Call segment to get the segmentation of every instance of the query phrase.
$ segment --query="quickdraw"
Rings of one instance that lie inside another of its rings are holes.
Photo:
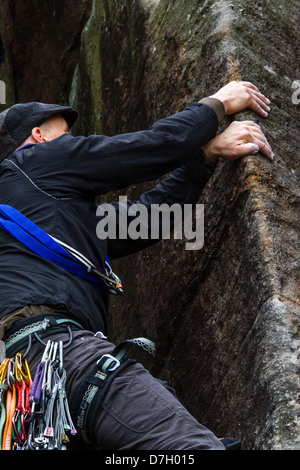
[[[67,433],[76,434],[77,432],[73,425],[69,410],[65,388],[66,378],[66,372],[63,366],[63,344],[54,342],[48,341],[33,381],[26,357],[19,351],[13,359],[5,358],[0,367],[0,450],[65,450],[69,440]]]
[[[6,358],[0,366],[0,400],[1,406],[0,429],[0,442],[1,450],[11,450],[16,448],[24,443],[26,439],[26,435],[27,431],[25,422],[30,413],[29,396],[29,390],[31,386],[31,377],[27,361],[22,353],[18,353],[14,359]]]
[[[28,427],[27,422],[31,412],[29,396],[30,390],[32,383],[31,374],[28,365],[27,360],[24,358],[22,353],[18,353],[15,357],[15,383],[17,390],[17,405],[12,419],[12,423],[15,440],[15,447],[24,445],[27,438],[27,429]]]

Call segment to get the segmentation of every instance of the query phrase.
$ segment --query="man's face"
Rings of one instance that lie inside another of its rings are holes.
[[[56,116],[49,118],[39,129],[41,138],[45,141],[50,141],[55,139],[59,137],[65,133],[69,132],[68,124],[67,123],[65,119],[60,115],[56,115]]]
[[[64,118],[60,115],[55,115],[47,120],[39,127],[33,128],[30,137],[23,142],[19,148],[27,144],[37,144],[54,140],[64,134],[69,132],[68,124]]]

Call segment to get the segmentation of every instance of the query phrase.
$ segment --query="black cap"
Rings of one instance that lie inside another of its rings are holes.
[[[65,106],[61,106],[54,104],[48,104],[36,102],[32,102],[28,103],[21,103],[14,105],[0,113],[0,162],[14,152],[31,134],[32,129],[41,125],[48,119],[58,114],[62,115],[66,121],[70,129],[77,119],[78,113],[75,109]]]

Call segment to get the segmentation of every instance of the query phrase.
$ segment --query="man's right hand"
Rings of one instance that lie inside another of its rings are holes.
[[[223,158],[231,160],[235,160],[244,156],[258,153],[259,151],[270,160],[272,161],[274,156],[271,148],[259,125],[251,121],[235,121],[226,128],[226,130],[209,141],[203,148],[204,153],[209,157],[214,158]]]
[[[223,103],[226,115],[229,115],[237,113],[246,109],[250,109],[262,117],[267,117],[270,110],[269,106],[270,102],[259,90],[256,86],[249,82],[243,81],[232,81],[223,87],[215,94],[209,97],[219,99]]]

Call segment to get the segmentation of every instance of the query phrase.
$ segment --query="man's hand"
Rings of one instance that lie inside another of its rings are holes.
[[[222,102],[225,108],[225,114],[230,115],[242,111],[248,108],[252,110],[262,117],[267,117],[270,110],[269,106],[270,102],[259,90],[256,86],[249,82],[241,81],[232,81],[221,89],[215,94],[209,97],[218,99]]]
[[[259,151],[272,161],[274,156],[270,146],[259,125],[251,121],[235,121],[230,124],[224,132],[218,135],[206,144],[203,148],[204,153],[209,157],[216,158],[220,157],[231,160],[235,160],[244,156],[258,153]]]

